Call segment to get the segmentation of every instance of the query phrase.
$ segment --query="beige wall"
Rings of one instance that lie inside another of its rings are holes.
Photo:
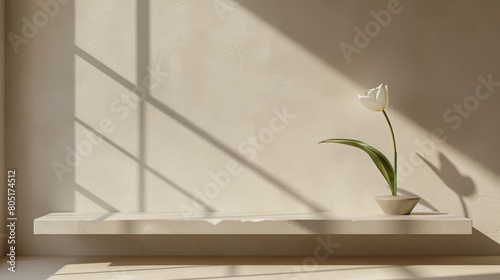
[[[7,163],[19,174],[20,255],[237,254],[311,254],[316,246],[316,236],[209,236],[33,236],[33,219],[53,211],[103,212],[165,211],[176,212],[192,208],[198,211],[379,211],[373,197],[388,194],[384,181],[366,155],[352,149],[315,143],[329,137],[361,138],[390,154],[392,146],[383,116],[364,109],[355,96],[382,81],[389,84],[391,95],[391,115],[400,146],[402,193],[410,192],[423,197],[417,211],[441,211],[473,218],[475,230],[471,236],[331,236],[341,247],[334,253],[345,255],[395,254],[408,255],[491,255],[500,253],[500,221],[493,215],[500,210],[498,124],[500,99],[495,96],[500,87],[491,87],[492,94],[463,118],[452,112],[445,120],[443,114],[456,103],[473,102],[479,76],[500,81],[498,25],[499,1],[402,1],[397,8],[389,1],[282,1],[276,0],[232,2],[227,0],[179,1],[86,0],[51,2],[47,23],[31,29],[23,18],[31,22],[44,11],[37,1],[7,1],[7,30],[25,38],[21,44],[7,43]],[[344,42],[354,46],[355,28],[375,23],[372,11],[386,10],[390,2],[392,18],[346,61],[340,46]],[[436,127],[445,131],[448,141],[438,144],[428,141]],[[295,117],[282,120],[275,113],[285,109]],[[228,181],[223,188],[217,187],[215,177]],[[427,165],[413,154],[416,150],[426,159]],[[150,96],[142,100],[134,97],[148,91]],[[191,206],[196,199],[208,204]],[[252,136],[259,138],[252,149]]]

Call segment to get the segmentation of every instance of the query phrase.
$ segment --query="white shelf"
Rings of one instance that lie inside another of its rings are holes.
[[[303,213],[223,213],[219,212],[207,213],[87,213],[64,212],[66,213],[51,213],[34,220],[34,234],[41,234],[160,234],[164,235],[185,234],[227,234],[231,235],[246,234],[277,234],[290,235],[313,234],[472,234],[472,220],[444,213],[416,213],[406,216],[390,216],[374,212],[333,212]]]

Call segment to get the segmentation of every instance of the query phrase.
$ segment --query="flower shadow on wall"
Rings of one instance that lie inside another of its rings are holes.
[[[430,167],[449,189],[456,193],[460,201],[465,217],[469,217],[468,210],[463,197],[468,197],[473,195],[476,193],[477,189],[474,182],[470,177],[463,175],[447,156],[440,152],[439,151],[440,169],[434,165],[429,161],[419,154],[418,155],[425,163],[426,165]]]

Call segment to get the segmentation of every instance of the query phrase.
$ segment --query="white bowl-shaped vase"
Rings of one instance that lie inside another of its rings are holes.
[[[380,196],[375,198],[377,202],[382,209],[385,214],[390,215],[409,215],[418,202],[419,202],[420,198],[415,196],[401,195],[396,196],[389,195],[385,196]]]

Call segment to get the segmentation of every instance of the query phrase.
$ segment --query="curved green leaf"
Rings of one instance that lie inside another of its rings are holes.
[[[393,167],[390,162],[380,151],[373,147],[363,142],[358,140],[348,139],[329,139],[319,142],[322,143],[335,143],[342,144],[358,148],[364,151],[368,154],[375,164],[389,185],[392,191],[394,191],[394,177],[395,172]]]

